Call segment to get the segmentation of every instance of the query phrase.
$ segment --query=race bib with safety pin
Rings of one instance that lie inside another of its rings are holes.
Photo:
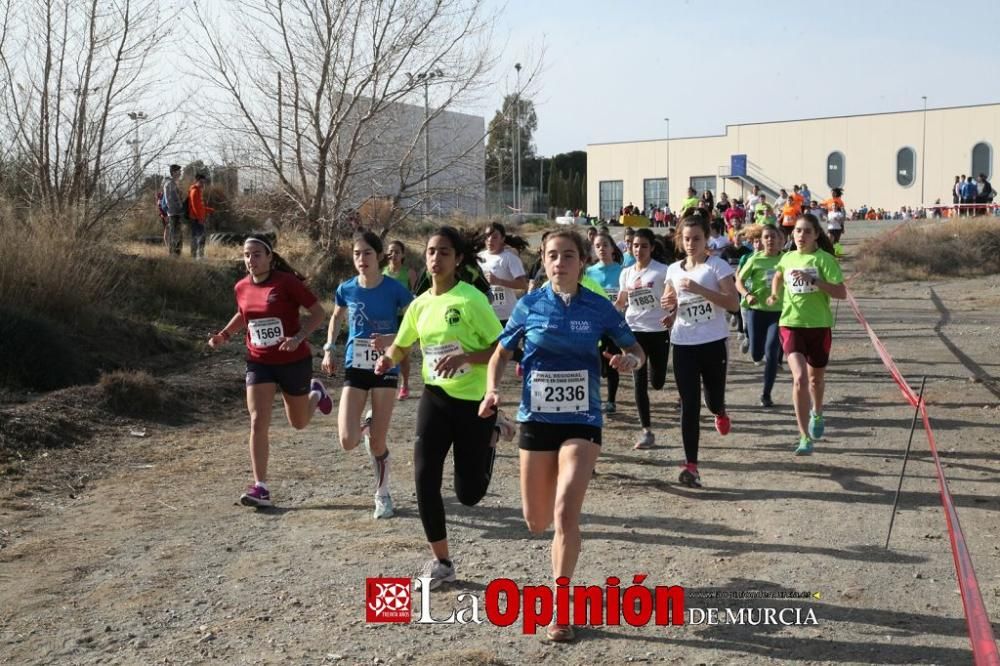
[[[656,305],[656,299],[651,288],[640,288],[629,291],[629,305],[635,312],[642,313],[652,311]]]
[[[712,303],[702,296],[696,295],[688,297],[678,302],[677,316],[680,321],[687,325],[692,325],[707,322],[715,318],[716,311]]]
[[[817,292],[818,288],[815,284],[815,280],[818,279],[818,269],[814,267],[791,269],[799,271],[799,277],[792,277],[789,270],[788,290],[792,293],[797,294],[803,294]]]
[[[463,352],[462,348],[457,341],[424,347],[422,350],[425,366],[429,380],[435,380],[443,378],[434,370],[437,363],[441,358]],[[461,365],[452,377],[453,378],[467,373],[471,366],[467,363]]]
[[[284,336],[283,325],[280,319],[274,317],[250,320],[248,326],[251,345],[260,348],[266,348],[277,346]]]
[[[352,369],[374,370],[377,361],[381,353],[375,350],[372,339],[362,338],[355,338],[353,342]]]
[[[531,411],[538,413],[572,413],[587,412],[589,408],[589,388],[588,373],[585,369],[577,371],[533,371],[531,377]]]

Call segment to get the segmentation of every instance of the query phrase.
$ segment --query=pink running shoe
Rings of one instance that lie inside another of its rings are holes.
[[[402,401],[408,399],[410,395],[409,387],[403,386],[398,390],[397,400]]]
[[[323,384],[318,379],[313,379],[311,383],[311,391],[315,391],[321,395],[316,407],[323,415],[329,415],[332,411],[333,405],[332,400],[328,394]]]
[[[715,427],[718,433],[724,436],[730,433],[731,427],[731,421],[727,414],[715,416]]]

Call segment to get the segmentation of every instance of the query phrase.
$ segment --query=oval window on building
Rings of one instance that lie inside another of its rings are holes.
[[[988,180],[992,175],[992,150],[989,144],[981,141],[974,146],[972,152],[971,175],[975,178],[981,173],[985,175]]]
[[[896,179],[898,184],[903,187],[909,187],[914,183],[915,177],[915,173],[916,153],[912,148],[904,147],[897,152],[896,163]]]
[[[827,161],[827,183],[829,188],[842,188],[845,180],[845,159],[843,153],[836,151],[829,154]]]

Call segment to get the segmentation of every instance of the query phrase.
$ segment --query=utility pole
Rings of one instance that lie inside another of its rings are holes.
[[[134,122],[134,130],[133,139],[127,141],[133,148],[135,191],[135,197],[138,198],[141,194],[142,169],[139,130],[139,122],[148,118],[144,112],[138,111],[128,112],[129,118]]]
[[[278,136],[278,170],[279,176],[283,176],[283,169],[284,165],[283,156],[283,120],[282,97],[282,74],[280,69],[277,74],[277,114],[278,126],[277,130]]]
[[[927,96],[922,96],[923,104],[923,124],[922,135],[921,158],[921,168],[920,166],[921,176],[920,203],[922,211],[925,203],[925,172],[926,134],[927,99]]]
[[[667,125],[667,135],[666,158],[666,167],[667,189],[666,196],[667,200],[666,203],[669,208],[670,190],[671,185],[670,176],[670,127],[669,123],[670,121],[669,117],[665,117],[664,119]]]
[[[423,183],[424,197],[423,204],[424,214],[429,216],[431,208],[430,201],[430,149],[429,126],[429,84],[432,79],[444,77],[444,73],[440,68],[414,74],[407,71],[406,75],[411,83],[415,80],[422,82],[424,90],[424,122],[423,126],[424,138],[424,168]]]
[[[516,207],[519,213],[523,213],[522,209],[521,174],[521,99],[520,78],[521,64],[516,62],[515,67],[517,77],[516,114],[516,138],[517,142],[516,149],[517,160],[516,165],[516,184],[517,202]]]

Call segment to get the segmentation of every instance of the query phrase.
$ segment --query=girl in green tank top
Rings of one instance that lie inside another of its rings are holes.
[[[416,279],[415,272],[404,264],[405,256],[405,246],[400,240],[394,240],[389,243],[386,255],[388,262],[383,270],[383,274],[397,281],[412,292]],[[408,355],[400,364],[400,373],[402,380],[397,397],[398,400],[406,400],[410,395],[409,383],[410,373],[410,361]],[[400,322],[402,317],[400,312]]]

